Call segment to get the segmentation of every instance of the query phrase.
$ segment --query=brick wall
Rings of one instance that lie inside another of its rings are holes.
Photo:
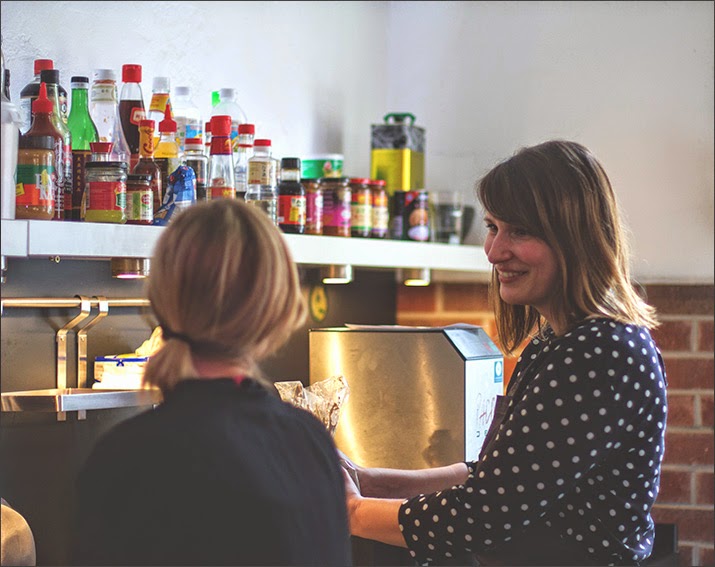
[[[662,325],[653,333],[666,363],[669,411],[661,488],[653,514],[656,522],[678,524],[681,565],[714,565],[714,465],[713,406],[714,366],[713,361],[715,348],[714,327],[715,287],[711,285],[647,285],[646,290],[649,302],[657,308]],[[439,283],[425,288],[399,286],[397,297],[397,324],[438,326],[462,322],[481,326],[497,343],[494,322],[488,300],[487,284]],[[505,377],[510,377],[517,357],[505,358]]]

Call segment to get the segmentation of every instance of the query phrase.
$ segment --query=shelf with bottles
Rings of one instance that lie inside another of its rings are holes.
[[[105,223],[4,219],[0,222],[1,234],[0,252],[2,256],[22,258],[39,257],[53,257],[98,260],[117,258],[150,258],[157,240],[164,227]],[[442,271],[484,274],[489,273],[489,266],[482,247],[478,246],[363,238],[285,234],[286,240],[297,263],[306,266],[322,266],[340,264],[348,264],[358,268],[394,269],[399,268],[425,268]]]

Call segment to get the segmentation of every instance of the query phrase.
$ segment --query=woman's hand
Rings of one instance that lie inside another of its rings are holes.
[[[343,470],[347,472],[350,478],[353,482],[357,490],[358,496],[360,493],[360,483],[358,471],[359,467],[352,462],[344,453],[338,449],[339,460]]]

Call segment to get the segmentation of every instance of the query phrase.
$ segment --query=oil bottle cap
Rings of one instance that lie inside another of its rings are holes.
[[[157,76],[153,78],[152,85],[152,92],[169,92],[170,88],[170,81],[169,77],[161,76]]]
[[[89,84],[89,78],[86,76],[71,76],[71,88],[88,88]]]
[[[281,159],[281,169],[294,169],[301,170],[301,162],[299,158],[291,157],[286,157]]]
[[[211,126],[210,130],[213,137],[229,136],[231,132],[231,117],[228,115],[216,115],[211,118]]]
[[[154,120],[144,119],[139,122],[139,126],[141,127],[154,129],[155,125],[155,121]]]
[[[239,124],[238,129],[238,133],[241,134],[249,134],[254,135],[255,133],[255,125],[253,124]]]
[[[45,69],[40,72],[40,77],[42,82],[50,83],[59,85],[59,77],[60,73],[59,70],[53,69]]]
[[[95,69],[93,75],[94,81],[116,81],[116,72],[112,69]]]
[[[111,153],[113,142],[90,142],[90,149],[93,154],[107,154]]]
[[[168,103],[165,108],[164,114],[164,118],[159,124],[159,129],[158,127],[160,133],[168,133],[177,131],[177,125],[176,121],[172,119],[171,112],[171,108]]]
[[[254,141],[254,146],[263,147],[271,147],[271,140],[269,139],[257,139],[255,140]]]
[[[53,68],[54,64],[52,59],[34,59],[34,74],[39,75],[42,70],[49,69]]]
[[[220,88],[218,92],[219,92],[219,95],[220,101],[231,100],[236,96],[236,92],[235,89],[231,88]]]
[[[47,88],[45,82],[41,82],[38,97],[32,104],[32,111],[35,113],[52,113],[54,109],[54,105],[52,101],[47,97]]]
[[[189,97],[191,94],[191,88],[188,86],[176,86],[174,89],[174,93],[176,97]]]
[[[140,83],[142,79],[142,66],[138,64],[126,64],[122,66],[122,81],[126,83]]]
[[[192,138],[186,138],[184,142],[186,149],[192,149],[199,150],[203,151],[203,142],[201,138],[194,137]]]

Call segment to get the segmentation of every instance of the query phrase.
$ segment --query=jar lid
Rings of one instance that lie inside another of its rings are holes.
[[[138,64],[124,64],[122,67],[122,81],[126,83],[130,82],[135,83],[141,83],[142,79],[142,66]]]
[[[369,182],[371,185],[375,185],[381,187],[387,186],[386,185],[386,181],[381,179],[373,179],[369,180]]]
[[[127,170],[128,166],[126,162],[116,161],[89,161],[85,163],[85,168],[93,169],[96,168],[102,168],[115,167]]]
[[[239,124],[238,129],[238,133],[241,134],[249,134],[254,135],[255,133],[255,125],[246,123],[244,124]]]
[[[127,183],[133,182],[138,183],[150,183],[152,178],[151,174],[138,174],[132,173],[127,175]]]
[[[371,180],[372,179],[366,178],[350,178],[349,182],[352,184],[362,184],[366,185],[370,184]]]
[[[291,157],[286,157],[281,159],[281,169],[301,169],[301,161],[299,158]]]
[[[254,146],[259,147],[271,147],[271,140],[269,139],[257,139],[255,140],[254,141]]]
[[[30,136],[22,135],[19,139],[19,148],[28,149],[39,149],[54,150],[54,138],[51,136],[36,136],[34,135]]]
[[[90,149],[92,153],[109,154],[112,150],[113,142],[90,142]]]
[[[347,177],[323,177],[319,179],[320,184],[321,183],[327,183],[344,184],[348,184],[349,182],[349,178]]]

